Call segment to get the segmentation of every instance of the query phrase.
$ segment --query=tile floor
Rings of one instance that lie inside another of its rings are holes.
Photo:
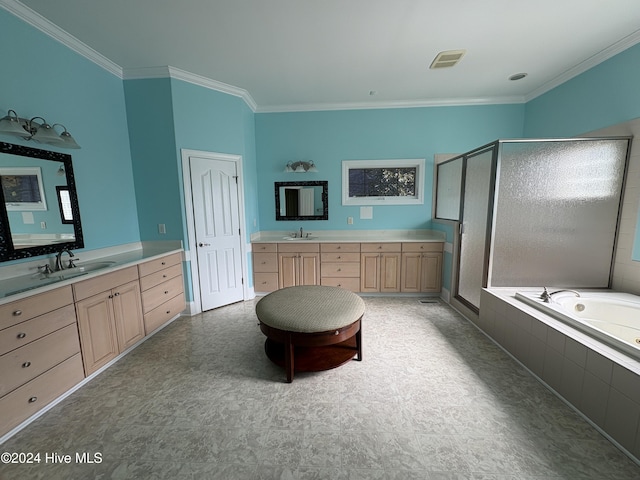
[[[276,480],[309,479],[422,479],[530,480],[535,479],[639,479],[640,468],[533,378],[464,319],[444,304],[421,304],[417,298],[365,297],[367,309],[363,323],[363,359],[327,372],[297,374],[292,384],[285,384],[283,371],[269,362],[263,352],[264,337],[257,326],[253,302],[244,302],[174,322],[1,446],[0,451],[74,454],[78,452],[101,453],[101,464],[50,465],[0,465],[0,479],[50,479],[272,479]]]

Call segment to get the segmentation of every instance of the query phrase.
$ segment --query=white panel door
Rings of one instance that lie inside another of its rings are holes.
[[[232,161],[216,160],[194,157],[190,157],[190,164],[197,258],[202,309],[204,311],[243,300],[241,241],[236,163]]]

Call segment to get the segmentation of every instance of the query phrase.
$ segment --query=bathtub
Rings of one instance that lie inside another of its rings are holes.
[[[570,292],[562,292],[553,295],[551,302],[545,303],[539,298],[541,291],[535,292],[516,292],[516,298],[557,319],[564,322],[610,346],[640,360],[640,296],[610,291],[579,291],[580,297]],[[556,289],[549,289],[550,293]]]

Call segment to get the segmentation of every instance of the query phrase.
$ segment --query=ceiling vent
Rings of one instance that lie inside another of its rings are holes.
[[[465,50],[451,50],[438,53],[429,68],[434,69],[447,68],[452,67],[457,64],[467,51]]]

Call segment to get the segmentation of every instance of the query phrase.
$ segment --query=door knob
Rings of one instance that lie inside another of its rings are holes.
[[[208,243],[204,243],[200,242],[198,245],[200,246],[198,247],[209,246],[211,245]]]

